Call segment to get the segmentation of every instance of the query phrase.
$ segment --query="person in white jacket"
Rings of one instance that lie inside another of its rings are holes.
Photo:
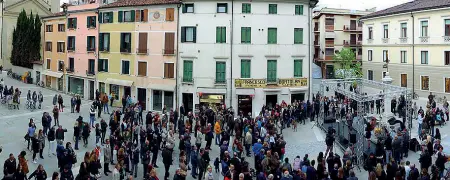
[[[113,172],[112,176],[112,180],[120,180],[120,173],[119,168],[120,170],[120,165],[118,164],[116,164],[114,169]]]

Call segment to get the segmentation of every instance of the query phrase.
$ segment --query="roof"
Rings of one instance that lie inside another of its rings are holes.
[[[384,16],[397,14],[410,12],[435,9],[441,8],[450,7],[450,0],[416,0],[406,3],[402,4],[389,8],[369,14],[369,15],[364,16],[360,19],[366,19]]]
[[[99,7],[99,9],[106,8],[124,7],[131,6],[139,6],[152,5],[171,4],[178,4],[182,2],[179,0],[118,0],[118,1]]]
[[[42,17],[42,19],[55,17],[64,16],[65,14],[65,12],[57,12],[59,13],[54,13],[48,16]]]
[[[356,10],[346,9],[330,8],[326,8],[326,7],[319,10],[314,11],[313,14],[313,19],[317,19],[321,17],[322,15],[327,14],[331,14],[348,15],[352,15],[363,16],[373,12],[375,11],[367,10]]]

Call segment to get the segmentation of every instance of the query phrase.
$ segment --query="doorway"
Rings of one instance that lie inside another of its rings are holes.
[[[326,65],[326,79],[334,79],[334,66],[332,65]]]
[[[182,102],[184,106],[186,115],[187,115],[188,112],[192,112],[193,110],[193,94],[191,93],[182,93]]]
[[[124,93],[125,97],[126,97],[130,96],[131,98],[131,87],[127,86],[124,86]]]
[[[141,105],[142,109],[145,110],[146,110],[146,94],[147,90],[142,88],[138,88],[137,91],[137,97],[138,95],[137,99]]]
[[[92,100],[94,99],[94,91],[95,93],[94,86],[94,81],[89,81],[89,99]]]
[[[305,94],[303,93],[298,93],[294,94],[291,94],[291,103],[296,102],[294,101],[300,102],[304,100],[305,100]]]
[[[238,95],[238,112],[241,112],[242,110],[243,115],[246,116],[250,113],[252,114],[249,116],[253,117],[252,110],[252,100],[253,98],[249,95]]]
[[[274,108],[278,101],[277,96],[278,95],[266,95],[266,106],[269,108]]]

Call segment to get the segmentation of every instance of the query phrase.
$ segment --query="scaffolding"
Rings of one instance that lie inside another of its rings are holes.
[[[367,103],[371,101],[375,102],[379,99],[381,115],[379,116],[380,122],[382,126],[389,126],[387,121],[390,117],[385,108],[385,102],[389,103],[392,98],[401,96],[405,96],[405,114],[406,120],[404,124],[409,133],[412,126],[412,95],[411,90],[403,87],[395,86],[390,84],[379,82],[358,78],[353,78],[349,79],[332,79],[322,80],[320,87],[319,93],[321,97],[326,96],[326,93],[332,92],[336,92],[350,99],[356,101],[356,105],[357,121],[352,123],[352,128],[347,133],[351,131],[356,134],[356,144],[354,144],[354,155],[356,155],[356,164],[361,166],[364,162],[364,155],[367,145],[365,137],[365,118],[369,117],[370,112],[370,108],[367,107]],[[320,101],[320,108],[319,117],[317,121],[317,126],[321,128],[325,131],[327,130],[324,125],[325,115],[324,103]],[[365,88],[372,88],[380,91],[380,93],[371,93],[367,94],[362,90]],[[336,141],[341,148],[344,148],[340,140]],[[353,91],[349,91],[351,86],[354,88]]]

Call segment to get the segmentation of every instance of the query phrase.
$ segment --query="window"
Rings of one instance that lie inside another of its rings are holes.
[[[401,36],[399,37],[403,38],[406,38],[407,36],[407,23],[401,23]]]
[[[65,43],[63,42],[57,42],[57,52],[64,52],[65,50]]]
[[[99,23],[113,23],[113,12],[100,12],[99,15]]]
[[[191,42],[195,43],[196,41],[196,27],[181,27],[181,42]]]
[[[250,78],[251,76],[251,61],[247,59],[242,59],[241,62],[241,78]]]
[[[108,72],[108,59],[98,59],[98,71],[101,72]]]
[[[445,51],[444,53],[445,63],[444,61],[445,64],[443,65],[450,65],[450,51]]]
[[[110,92],[109,92],[114,99],[117,100],[119,99],[119,85],[110,84]]]
[[[193,61],[189,60],[184,60],[183,65],[183,82],[193,82]]]
[[[225,83],[226,71],[226,63],[224,62],[216,62],[216,83]]]
[[[368,39],[373,39],[373,27],[368,27]]]
[[[372,70],[368,70],[368,75],[367,79],[369,80],[373,80],[373,71]]]
[[[47,51],[51,52],[52,50],[52,42],[46,42],[46,46],[45,47],[46,51]]]
[[[158,90],[153,90],[153,110],[157,111],[161,111],[162,109],[162,91]]]
[[[131,53],[131,33],[121,33],[121,39],[120,52],[125,53]]]
[[[226,43],[226,27],[216,27],[216,43]]]
[[[268,60],[267,63],[267,82],[271,82],[272,83],[277,81],[277,60]]]
[[[184,12],[182,13],[194,13],[194,4],[184,4],[183,7],[182,11]]]
[[[295,5],[295,15],[303,15],[303,5]]]
[[[165,20],[168,21],[174,21],[174,12],[175,14],[174,10],[175,12],[174,8],[166,8],[166,15]]]
[[[383,38],[389,38],[389,25],[385,24],[384,26],[383,24]]]
[[[303,77],[302,70],[303,72],[303,60],[294,60],[294,77]]]
[[[164,63],[164,78],[174,78],[174,63]]]
[[[251,42],[251,27],[241,27],[241,43],[246,44],[250,44]]]
[[[294,28],[294,44],[303,44],[303,28]]]
[[[137,52],[137,53],[142,54],[147,54],[147,50],[148,36],[147,32],[143,32],[139,33],[138,45]]]
[[[88,16],[87,19],[87,28],[95,28],[96,26],[96,16]]]
[[[63,72],[64,70],[64,61],[60,60],[58,62],[58,71]]]
[[[372,61],[373,57],[372,50],[368,50],[368,61]]]
[[[58,24],[58,32],[65,32],[65,24]]]
[[[446,93],[450,93],[450,78],[445,78],[445,91]]]
[[[77,18],[68,18],[68,28],[71,29],[76,29],[77,27]]]
[[[227,7],[228,7],[227,3],[217,3],[217,13],[227,13]]]
[[[428,64],[428,51],[421,51],[421,64]]]
[[[247,14],[251,13],[251,4],[249,3],[242,3],[242,12],[243,14]]]
[[[428,37],[428,21],[421,21],[421,37]]]
[[[139,61],[138,64],[138,76],[147,76],[147,62],[141,61]]]
[[[173,107],[173,95],[174,93],[170,91],[164,91],[164,105],[168,108],[172,109]]]
[[[88,74],[92,75],[95,74],[95,60],[93,59],[89,59],[88,62]]]
[[[445,36],[450,36],[450,19],[446,19],[445,22]]]
[[[74,63],[74,58],[69,58],[69,68],[68,66],[69,72],[74,72],[74,66],[75,68]]]
[[[124,74],[129,75],[130,73],[130,61],[126,60],[122,60],[121,65],[121,74]]]
[[[175,33],[171,32],[167,32],[165,33],[164,46],[164,54],[167,55],[174,55],[175,53]]]
[[[46,69],[51,69],[51,59],[47,59],[46,62]]]
[[[429,90],[429,76],[421,76],[421,90]]]
[[[269,4],[269,14],[277,14],[277,4]]]
[[[389,63],[389,61],[388,50],[383,50],[383,62],[385,62]]]
[[[99,51],[109,51],[110,49],[110,33],[99,33]]]
[[[67,49],[69,51],[75,51],[75,36],[68,36],[68,40]]]
[[[120,11],[118,12],[118,16],[119,22],[134,22],[135,20],[135,11],[133,10],[129,11]]]
[[[325,51],[325,55],[328,56],[334,56],[335,55],[334,48],[326,48]]]
[[[277,28],[268,28],[268,44],[277,44]]]
[[[325,20],[325,25],[330,25],[334,26],[334,19],[328,18],[326,19]]]
[[[407,63],[407,52],[405,51],[401,51],[400,54],[401,58],[400,56],[401,62],[402,63]]]
[[[401,74],[401,82],[400,83],[401,87],[407,87],[407,74]]]
[[[95,51],[95,36],[87,36],[87,51]]]
[[[46,32],[53,32],[53,25],[46,25]]]

